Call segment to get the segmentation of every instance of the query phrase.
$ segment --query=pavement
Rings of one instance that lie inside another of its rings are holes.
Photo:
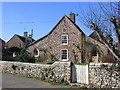
[[[53,85],[49,83],[39,80],[38,80],[34,78],[29,78],[16,75],[9,74],[7,73],[3,73],[2,76],[2,88],[71,88],[71,86],[66,85],[68,86],[64,85]]]

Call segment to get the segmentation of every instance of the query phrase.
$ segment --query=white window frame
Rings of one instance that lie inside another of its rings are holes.
[[[60,52],[60,60],[63,61],[68,61],[68,49],[61,49]],[[67,50],[67,59],[62,59],[62,50]]]
[[[38,54],[36,56],[34,53],[34,57],[39,57],[39,52],[40,54],[39,49],[33,49],[36,50],[37,50]],[[33,52],[34,52],[35,51],[33,51]]]
[[[68,35],[61,35],[61,45],[69,45],[68,44]],[[62,36],[67,36],[67,43],[64,43],[62,44]]]

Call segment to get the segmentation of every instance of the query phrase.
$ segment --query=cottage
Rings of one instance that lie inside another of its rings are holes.
[[[90,37],[85,35],[81,29],[76,25],[75,20],[75,15],[74,13],[70,13],[70,18],[67,16],[66,15],[61,18],[61,19],[49,33],[43,37],[35,41],[28,46],[27,51],[31,53],[36,57],[37,61],[47,61],[51,60],[56,61],[56,60],[67,61],[71,61],[75,63],[82,63],[97,62],[111,62],[113,61],[113,57],[111,57],[110,56],[109,61],[106,61],[106,57],[110,54],[108,51],[107,47],[98,41]]]

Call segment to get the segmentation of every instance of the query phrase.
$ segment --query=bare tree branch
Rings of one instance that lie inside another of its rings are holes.
[[[120,54],[118,51],[116,54],[116,50],[115,48],[111,46],[111,42],[108,42],[106,38],[105,37],[109,36],[113,41],[114,39],[114,38],[110,36],[114,35],[111,33],[115,32],[116,33],[116,37],[118,38],[119,45],[120,43],[120,22],[118,22],[118,18],[119,18],[118,12],[119,8],[118,8],[120,4],[119,4],[115,2],[103,3],[99,2],[98,5],[100,7],[95,8],[92,6],[91,8],[89,5],[89,10],[88,12],[84,12],[84,15],[82,12],[82,16],[80,13],[80,21],[87,27],[97,32],[97,36],[98,35],[101,42],[106,46],[116,59],[116,60],[120,62]],[[118,48],[120,48],[119,46]],[[97,10],[98,9],[100,10]]]

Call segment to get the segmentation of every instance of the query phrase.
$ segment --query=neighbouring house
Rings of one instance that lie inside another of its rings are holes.
[[[0,60],[2,60],[4,53],[2,53],[4,49],[5,45],[5,41],[0,38]]]
[[[0,38],[0,48],[4,48],[5,46],[5,41],[4,40]]]
[[[24,46],[29,44],[33,42],[34,41],[36,41],[32,38],[33,34],[30,34],[28,37],[27,32],[24,32],[24,35],[22,36],[16,34],[6,43],[5,48],[3,52],[6,53],[4,56],[3,60],[8,60],[6,61],[14,60],[13,56],[14,57],[16,57],[16,56],[20,51],[23,46],[24,48]]]
[[[27,32],[24,32],[24,36],[21,36],[16,34],[6,43],[8,48],[12,47],[16,47],[20,48],[24,46],[25,44],[29,44],[33,42],[34,41],[36,41],[32,38],[32,34],[31,33],[28,37]]]
[[[81,29],[76,25],[75,20],[75,15],[74,13],[70,13],[70,17],[66,16],[66,15],[61,18],[61,19],[48,34],[41,38],[35,41],[28,46],[27,51],[29,52],[36,57],[36,61],[42,62],[43,61],[45,62],[50,60],[57,61],[55,60],[66,61],[71,61],[75,63],[81,63],[98,62],[113,62],[113,57],[110,57],[108,60],[107,57],[109,57],[111,55],[108,50],[107,47],[98,41],[90,37],[85,35]]]

